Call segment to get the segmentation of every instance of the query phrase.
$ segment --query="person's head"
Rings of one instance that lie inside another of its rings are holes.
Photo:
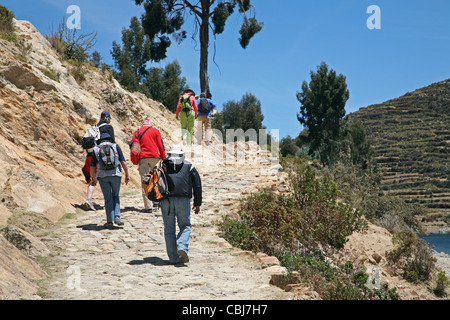
[[[167,151],[168,160],[172,162],[175,166],[176,165],[183,163],[185,156],[184,152],[181,147],[180,145],[172,145],[174,146],[170,146],[170,148],[168,152]]]
[[[112,142],[112,139],[109,133],[102,133],[100,137],[100,138],[97,143],[99,144],[105,142],[105,141]]]
[[[206,93],[202,92],[200,95],[200,98],[206,98]]]
[[[195,96],[195,92],[191,89],[187,88],[189,89],[185,89],[183,92],[183,94],[190,94],[194,96]]]
[[[100,119],[101,121],[109,123],[111,120],[111,115],[109,111],[105,110],[104,112],[103,110],[100,116]]]
[[[148,126],[152,127],[153,124],[149,117],[147,117],[143,120],[142,125],[144,126]]]

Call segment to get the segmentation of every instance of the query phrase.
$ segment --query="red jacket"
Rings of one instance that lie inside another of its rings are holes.
[[[194,95],[191,93],[187,93],[185,94],[190,95],[190,100],[192,108],[193,109],[195,113],[195,117],[197,118],[198,114],[198,109],[197,102]],[[180,103],[181,105],[181,100],[182,96],[181,96],[178,102],[177,108],[176,111],[176,115],[178,118],[178,115],[181,110]]]
[[[140,158],[158,158],[165,159],[166,157],[163,141],[159,130],[152,127],[148,130],[149,126],[144,125],[137,131],[133,135],[133,139],[138,139],[138,137],[142,135],[140,142],[141,147]],[[143,134],[146,129],[147,131]]]

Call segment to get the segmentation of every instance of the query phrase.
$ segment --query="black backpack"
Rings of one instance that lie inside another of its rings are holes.
[[[202,98],[201,100],[200,98],[200,103],[198,107],[199,107],[199,113],[209,113],[210,111],[209,103],[207,99],[206,98]]]

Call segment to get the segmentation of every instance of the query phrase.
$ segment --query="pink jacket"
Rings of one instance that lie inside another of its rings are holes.
[[[195,113],[195,117],[197,118],[198,114],[198,108],[197,103],[195,97],[192,93],[187,93],[185,94],[190,95],[190,99],[191,105],[192,106]],[[179,113],[181,110],[180,104],[181,102],[181,96],[180,99],[179,99],[176,111],[176,115],[178,118]]]

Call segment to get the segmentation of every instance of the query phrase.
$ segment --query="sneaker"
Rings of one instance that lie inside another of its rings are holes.
[[[159,203],[155,202],[154,204],[153,202],[153,210],[158,210],[159,208]]]
[[[96,210],[93,203],[91,199],[87,199],[85,203],[86,203],[89,208],[94,211],[96,211]]]
[[[187,254],[184,250],[178,250],[177,252],[180,257],[181,263],[187,263],[189,262],[189,258]]]
[[[121,218],[117,217],[116,217],[114,221],[115,224],[120,225],[124,225],[124,223]]]
[[[142,212],[145,213],[152,213],[152,208],[147,208],[149,209],[142,209]]]
[[[107,229],[113,229],[114,227],[112,222],[108,222],[104,224],[104,228]]]

